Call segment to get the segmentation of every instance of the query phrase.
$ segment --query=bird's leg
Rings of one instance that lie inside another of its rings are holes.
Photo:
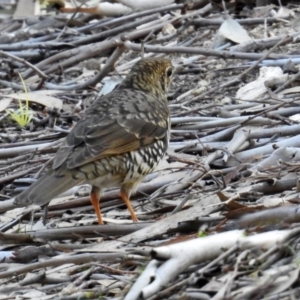
[[[131,215],[131,217],[133,221],[134,222],[138,222],[138,219],[132,206],[128,195],[128,191],[126,189],[122,188],[120,194],[122,199],[125,203]]]
[[[102,219],[100,207],[99,203],[100,199],[100,189],[98,187],[92,186],[92,189],[90,195],[90,199],[94,209],[97,216],[98,222],[100,224],[104,224]]]

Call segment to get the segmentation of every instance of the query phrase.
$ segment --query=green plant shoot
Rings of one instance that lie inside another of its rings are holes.
[[[15,111],[6,110],[6,111],[11,117],[14,121],[18,123],[21,127],[25,127],[31,121],[32,117],[32,115],[30,111],[29,110],[29,101],[27,89],[24,81],[20,73],[19,76],[22,82],[23,87],[25,92],[26,98],[25,105],[23,105],[20,99],[18,99],[19,103],[19,109]]]

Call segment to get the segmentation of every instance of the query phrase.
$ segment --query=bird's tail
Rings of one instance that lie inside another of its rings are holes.
[[[38,180],[14,199],[14,205],[22,207],[22,206],[26,206],[32,204],[36,204],[42,206],[50,202],[54,198],[64,192],[76,185],[81,183],[84,180],[80,179],[76,179],[72,178],[73,177],[69,175],[55,176],[54,171],[50,171],[44,175]]]

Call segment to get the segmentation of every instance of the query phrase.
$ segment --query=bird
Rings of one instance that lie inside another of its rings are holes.
[[[23,207],[32,204],[43,206],[47,205],[51,200],[67,190],[79,184],[91,184],[90,198],[99,224],[104,224],[99,204],[102,191],[107,188],[120,188],[120,195],[130,213],[133,222],[139,222],[130,201],[130,197],[144,177],[154,171],[157,166],[166,153],[170,137],[170,115],[167,96],[173,74],[174,68],[170,60],[166,58],[142,58],[134,65],[123,81],[111,92],[103,96],[97,97],[90,107],[86,109],[82,117],[68,134],[55,155],[50,170],[25,190],[15,197],[13,202],[16,207]]]

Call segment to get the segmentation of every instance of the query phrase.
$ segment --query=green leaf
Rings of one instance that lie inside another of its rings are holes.
[[[32,118],[32,114],[29,110],[29,105],[28,92],[24,81],[20,73],[19,72],[19,76],[21,80],[26,96],[26,98],[25,105],[23,105],[20,99],[18,99],[19,103],[19,109],[15,111],[7,110],[6,111],[15,122],[19,124],[19,126],[24,127],[27,125],[28,125]]]

